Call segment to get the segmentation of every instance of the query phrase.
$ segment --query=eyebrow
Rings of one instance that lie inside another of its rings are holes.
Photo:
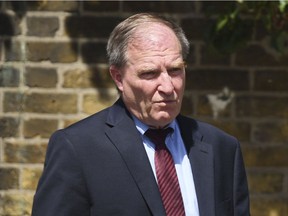
[[[154,71],[158,71],[158,67],[150,66],[145,67],[145,66],[138,71],[140,72],[145,72]]]
[[[173,63],[169,65],[166,67],[167,69],[177,67],[185,67],[186,69],[186,62],[184,61],[179,62]],[[154,66],[145,66],[143,67],[138,71],[143,72],[154,71],[158,71],[159,69],[158,67]]]
[[[169,66],[167,67],[180,67],[181,66],[186,67],[186,62],[184,61],[179,62],[173,63]]]

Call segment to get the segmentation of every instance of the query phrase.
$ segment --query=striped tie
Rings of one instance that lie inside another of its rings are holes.
[[[158,184],[159,189],[162,199],[162,200],[167,216],[185,216],[184,206],[179,185],[176,171],[172,156],[165,144],[166,137],[169,133],[173,132],[173,128],[168,128],[164,129],[149,129],[144,133],[155,145],[155,166]]]

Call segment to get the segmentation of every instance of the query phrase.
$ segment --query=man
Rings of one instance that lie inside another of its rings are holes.
[[[180,115],[185,83],[185,58],[188,54],[189,44],[181,28],[166,19],[150,14],[137,14],[121,22],[113,31],[109,39],[107,47],[111,74],[120,94],[120,99],[112,106],[54,134],[51,138],[48,146],[44,169],[35,195],[32,216],[92,216],[101,215],[134,216],[163,215],[173,216],[188,215],[199,216],[250,216],[248,190],[244,166],[239,143],[236,139],[209,125]],[[170,130],[161,141],[161,148],[157,140],[162,132]],[[155,137],[149,135],[151,131],[158,133]]]

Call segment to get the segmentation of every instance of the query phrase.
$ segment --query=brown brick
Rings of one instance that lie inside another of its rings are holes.
[[[186,115],[191,117],[194,116],[195,113],[194,106],[195,101],[193,100],[193,96],[187,92],[184,95],[182,103],[181,112],[181,114]]]
[[[105,17],[83,16],[70,16],[65,19],[65,28],[68,35],[73,38],[80,38],[78,37],[90,38],[94,37],[99,38],[107,38],[110,34],[114,28],[114,27],[122,20],[114,17]]]
[[[68,70],[64,72],[64,78],[63,87],[68,88],[92,88],[93,86],[91,79],[92,77],[92,72],[88,69],[68,69]]]
[[[85,11],[89,11],[106,12],[115,12],[119,11],[120,7],[120,1],[84,1],[82,2],[83,6],[83,8]]]
[[[288,206],[288,202],[287,198],[282,200],[278,198],[274,199],[252,199],[251,202],[251,215],[256,216],[288,216],[288,211],[287,213]]]
[[[68,43],[70,42],[29,42],[27,45],[27,56],[28,60],[35,62],[42,61],[50,61],[53,63],[71,63],[77,61],[77,47],[75,43],[74,42]]]
[[[19,133],[19,120],[14,118],[8,117],[0,117],[0,133],[2,138],[9,137],[18,137]]]
[[[10,193],[4,194],[0,194],[0,201],[1,199],[0,206],[0,215],[5,216],[27,216],[31,215],[32,204],[33,200],[33,194],[29,193],[17,192]]]
[[[254,138],[257,142],[266,143],[285,143],[285,145],[288,141],[288,123],[287,121],[284,123],[279,123],[271,122],[261,123],[257,124],[254,130]]]
[[[1,178],[0,185],[0,190],[15,189],[17,189],[19,186],[19,169],[15,168],[6,168],[0,167],[0,180]]]
[[[109,72],[109,68],[107,67],[93,67],[95,68],[90,68],[91,78],[92,84],[93,82],[94,87],[99,88],[116,88],[114,82],[111,77]]]
[[[24,108],[24,99],[25,99],[23,94],[22,93],[14,92],[5,92],[4,95],[4,101],[3,108],[4,112],[22,112]]]
[[[57,129],[58,123],[58,121],[56,120],[38,119],[30,119],[26,121],[24,121],[24,126],[23,133],[25,138],[31,138],[36,137],[49,138],[53,132]]]
[[[14,41],[6,40],[5,43],[5,48],[6,46],[5,53],[5,61],[9,62],[10,61],[24,61],[25,59],[25,51],[24,53],[22,48],[21,50],[21,42],[19,41]],[[22,42],[23,44],[25,43],[23,42]]]
[[[64,119],[64,124],[63,128],[65,128],[77,122],[78,121],[79,121],[83,118],[76,118],[72,119],[70,118],[65,120]]]
[[[0,87],[15,87],[19,86],[19,70],[17,68],[9,67],[0,67]]]
[[[77,96],[74,94],[64,94],[42,93],[44,94],[38,93],[24,94],[18,93],[6,92],[4,95],[4,112],[19,112],[26,111],[24,112],[47,113],[77,113]]]
[[[255,45],[255,40],[249,46],[235,54],[235,65],[231,65],[231,55],[222,56],[210,51],[208,45],[204,45],[210,24],[215,21],[205,17],[203,13],[231,11],[231,2],[164,2],[150,1],[142,2],[116,1],[112,2],[98,1],[65,1],[53,2],[45,1],[7,1],[0,6],[5,10],[6,5],[11,5],[11,19],[0,14],[0,34],[3,38],[0,48],[0,62],[5,64],[0,70],[0,96],[2,116],[0,120],[0,143],[0,159],[2,163],[0,170],[0,216],[30,216],[33,194],[42,171],[41,169],[46,151],[46,145],[42,139],[46,139],[59,126],[68,126],[87,114],[91,114],[112,104],[114,99],[110,98],[110,88],[115,88],[108,71],[104,42],[116,24],[130,14],[141,10],[159,12],[172,17],[182,24],[191,42],[191,52],[187,60],[187,91],[184,97],[182,113],[193,117],[197,116],[233,135],[241,141],[245,163],[248,168],[248,177],[252,202],[252,216],[288,216],[287,183],[288,152],[287,147],[288,134],[286,120],[288,116],[287,77],[287,57],[276,59],[264,47]],[[226,86],[237,94],[235,100],[220,115],[218,119],[213,120],[211,108],[205,96],[209,92],[220,92]],[[64,34],[73,40],[67,41],[46,39],[42,37],[58,37],[58,19],[63,21]],[[95,64],[87,65],[87,69],[68,69],[57,63],[82,62]],[[267,32],[262,32],[257,29],[255,39],[263,39]],[[40,61],[49,61],[56,64],[52,66]],[[41,144],[30,143],[38,140],[39,135]],[[21,19],[25,27],[25,32],[22,32]],[[97,88],[95,93],[89,92],[93,87]],[[41,119],[41,114],[52,117]],[[229,37],[224,37],[224,43],[229,40]],[[58,112],[63,116],[59,120]],[[79,111],[84,115],[76,115]],[[61,13],[54,13],[50,11],[58,11]],[[21,40],[28,36],[28,40]],[[197,5],[197,14],[194,12]],[[22,37],[9,37],[14,35]],[[13,61],[17,61],[15,67]],[[198,9],[202,10],[200,15]],[[27,66],[22,64],[28,62]]]
[[[206,37],[205,35],[208,30],[208,28],[211,24],[211,20],[206,19],[202,18],[184,18],[181,22],[180,24],[182,27],[186,35],[189,40],[202,40]]]
[[[237,3],[233,1],[201,1],[201,10],[204,14],[211,15],[218,15],[224,13],[228,13],[230,14],[233,9],[237,6]]]
[[[284,175],[281,173],[279,173],[257,172],[253,171],[253,172],[248,173],[248,180],[250,192],[252,194],[263,193],[267,194],[284,192],[283,191],[284,179]]]
[[[5,44],[4,40],[1,41],[4,41],[0,43],[0,51],[1,49],[0,55],[0,59],[1,61],[5,59],[2,57],[4,54],[4,52],[3,51],[5,46],[3,45]],[[11,44],[6,42],[7,46],[9,45],[7,44]],[[3,42],[4,42],[4,43],[3,44]],[[7,49],[8,49],[8,48],[7,47]]]
[[[230,121],[218,120],[210,120],[212,121],[207,121],[210,123],[230,134],[235,137],[242,142],[246,141],[244,142],[250,141],[250,135],[251,127],[250,123],[246,122],[236,122],[229,120]]]
[[[287,118],[288,114],[288,98],[284,97],[268,96],[260,96],[256,97],[250,96],[241,96],[243,97],[236,98],[236,112],[237,116],[242,117],[249,117],[247,116],[254,117],[270,117]]]
[[[192,69],[196,61],[196,57],[197,55],[195,51],[195,46],[192,44],[190,44],[190,48],[189,53],[186,59],[185,60],[187,65],[187,69],[186,70],[188,71]]]
[[[0,14],[0,27],[1,25],[0,31],[0,35],[3,36],[13,36],[21,34],[21,29],[19,26],[21,20],[17,17],[17,16],[6,13],[1,11]]]
[[[4,161],[8,163],[43,163],[44,161],[45,156],[46,152],[46,144],[32,145],[34,144],[25,144],[21,143],[17,144],[7,143],[4,146]]]
[[[246,166],[249,167],[287,167],[288,165],[288,156],[287,158],[288,152],[288,148],[279,146],[275,147],[259,147],[253,146],[255,147],[243,147],[243,153],[245,161]]]
[[[123,1],[123,10],[125,11],[137,13],[135,12],[149,12],[168,13],[182,13],[180,14],[187,13],[193,13],[195,10],[195,6],[193,1]]]
[[[83,111],[88,114],[92,114],[105,108],[111,105],[115,102],[116,98],[116,95],[114,95],[114,96],[107,93],[105,97],[103,95],[99,94],[93,94],[85,95],[83,101]]]
[[[57,72],[55,68],[50,68],[30,67],[26,67],[25,80],[25,84],[30,87],[50,88],[55,87],[56,87],[57,81],[58,80],[57,76]]]
[[[231,91],[238,90],[248,90],[249,88],[249,79],[248,72],[243,70],[227,69],[194,69],[187,71],[186,76],[186,89],[209,90],[221,90],[225,87],[228,87]]]
[[[27,112],[44,113],[76,113],[77,111],[77,96],[74,94],[49,94],[34,93],[26,95],[25,104],[25,111]]]
[[[246,48],[236,53],[236,57],[235,62],[237,65],[244,66],[256,66],[256,67],[260,65],[263,67],[264,66],[286,66],[288,65],[287,56],[283,56],[278,58],[278,59],[271,54],[267,53],[264,49],[264,48],[258,45],[251,45]]]
[[[6,36],[10,36],[14,35],[14,32],[13,25],[11,25],[12,19],[11,15],[10,15],[6,13],[3,13],[1,10],[0,17],[0,24],[1,28],[0,29],[0,35]]]
[[[55,35],[56,33],[59,28],[59,21],[57,17],[27,17],[27,30],[28,28],[27,35],[29,36],[48,37],[56,36]]]
[[[84,43],[81,48],[81,54],[84,62],[87,63],[107,63],[106,47],[106,43],[93,43],[87,42],[89,43]]]
[[[31,190],[35,190],[37,186],[38,182],[39,179],[42,173],[42,169],[36,168],[24,168],[22,172],[21,185],[20,185],[22,189]]]
[[[288,90],[288,84],[287,86],[288,80],[288,71],[280,70],[261,70],[255,72],[254,85],[254,89],[258,91],[283,91],[287,92]]]
[[[202,46],[201,49],[201,56],[200,61],[201,65],[225,65],[229,66],[230,64],[231,59],[231,55],[227,54],[222,54],[211,48],[207,46]]]
[[[73,69],[65,71],[64,76],[64,80],[63,87],[68,88],[95,88],[93,87],[100,88],[109,88],[114,87],[114,83],[111,78],[109,73],[108,68],[94,67],[95,68],[83,69]]]
[[[10,2],[5,2],[7,3],[3,5],[2,8],[3,9],[10,10],[14,10],[12,11],[18,12],[20,17],[23,16],[24,10],[26,9],[25,5],[26,5],[24,1],[12,1]]]
[[[79,1],[28,1],[26,2],[25,2],[27,11],[28,10],[37,11],[62,11],[71,12],[75,12],[79,10]]]

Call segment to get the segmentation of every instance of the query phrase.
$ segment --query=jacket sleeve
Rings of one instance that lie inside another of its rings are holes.
[[[64,132],[61,130],[52,135],[48,145],[43,173],[39,181],[34,200],[32,210],[32,216],[75,216],[90,216],[90,207],[87,190],[83,176],[81,165],[78,159],[77,154],[72,144],[66,136]]]
[[[234,216],[248,216],[250,215],[249,196],[248,186],[246,174],[242,155],[240,147],[240,146],[239,142],[236,149],[234,165],[234,183],[233,187],[234,201]]]

